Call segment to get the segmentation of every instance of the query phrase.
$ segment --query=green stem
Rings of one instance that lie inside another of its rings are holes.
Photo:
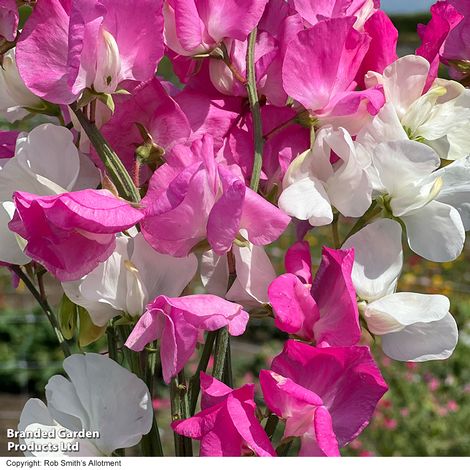
[[[217,335],[214,354],[214,365],[212,374],[215,379],[222,381],[224,376],[224,372],[226,365],[227,352],[229,345],[229,334],[227,328],[223,327],[217,331]]]
[[[20,266],[12,266],[11,269],[23,282],[27,288],[31,293],[34,297],[43,311],[46,315],[54,331],[59,342],[65,357],[72,355],[70,349],[64,337],[63,336],[56,318],[44,295],[41,294],[27,275],[23,271]]]
[[[193,416],[195,412],[200,391],[200,371],[206,372],[210,358],[213,348],[217,333],[216,331],[212,331],[207,333],[206,340],[196,372],[190,380],[189,385],[189,392],[190,416]]]
[[[252,174],[250,184],[250,188],[257,193],[258,189],[262,166],[262,157],[264,141],[263,136],[262,126],[260,105],[258,97],[256,83],[255,60],[255,48],[257,33],[257,27],[249,35],[246,60],[247,80],[246,87],[253,120],[254,144],[255,148],[254,155],[254,160]]]
[[[334,247],[335,249],[339,249],[341,246],[341,244],[339,236],[339,211],[334,214],[332,225],[331,226],[332,230],[332,234]]]
[[[187,397],[187,389],[183,370],[178,375],[171,380],[170,387],[171,412],[173,421],[187,418],[189,414],[189,407]],[[192,444],[191,439],[185,437],[174,432],[174,436],[175,452],[176,456],[192,456]]]
[[[150,361],[144,363],[143,365],[140,360],[141,356],[137,353],[123,346],[123,352],[131,371],[137,375],[140,378],[145,381],[152,398],[153,382],[153,374],[148,372],[148,368],[153,366]],[[163,456],[163,450],[158,425],[155,414],[150,432],[142,437],[141,446],[142,452],[144,456]],[[126,325],[121,325],[117,327],[121,337],[121,341],[123,345],[131,332],[131,328]],[[153,357],[153,354],[148,355]]]
[[[353,235],[366,226],[370,221],[381,213],[383,209],[375,199],[369,208],[363,216],[359,219],[346,236],[344,240],[342,241],[340,246],[343,246],[346,241]]]
[[[76,116],[80,124],[96,150],[106,169],[109,174],[110,178],[116,187],[121,197],[129,201],[136,203],[140,202],[140,195],[128,172],[116,153],[112,149],[109,144],[98,129],[95,124],[91,122],[82,111],[78,108],[77,103],[71,103],[70,108]]]

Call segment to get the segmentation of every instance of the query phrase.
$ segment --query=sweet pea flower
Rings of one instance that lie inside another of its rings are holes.
[[[37,95],[51,102],[61,104],[69,104],[76,100],[87,87],[99,93],[114,93],[124,80],[144,81],[153,77],[158,62],[163,55],[164,48],[162,39],[163,29],[162,0],[140,0],[137,6],[133,3],[125,0],[74,0],[67,2],[56,0],[41,0],[35,7],[23,30],[17,45],[17,61],[20,74],[28,88]]]
[[[267,457],[276,455],[269,438],[256,417],[256,405],[254,401],[254,384],[247,384],[235,390],[201,371],[200,376],[202,395],[201,406],[202,411],[190,418],[182,420],[177,420],[172,423],[173,430],[178,434],[201,441],[200,452],[200,457],[238,457],[252,453],[258,456]]]
[[[243,334],[249,318],[248,313],[244,311],[240,305],[229,302],[213,295],[190,295],[178,298],[160,296],[148,305],[146,311],[139,320],[125,343],[128,348],[137,351],[142,351],[145,346],[156,340],[160,341],[160,353],[163,377],[166,383],[170,383],[171,378],[175,376],[180,372],[195,350],[199,334],[204,331],[214,331],[226,326],[230,334],[236,336]]]
[[[16,143],[19,133],[18,131],[6,131],[0,130],[0,170],[4,166],[7,160],[15,155],[15,149]]]
[[[281,330],[307,341],[329,346],[351,346],[356,344],[361,336],[361,331],[354,287],[352,283],[351,274],[354,258],[354,250],[334,250],[324,247],[320,266],[312,285],[310,250],[308,242],[298,242],[287,250],[285,261],[287,273],[280,276],[271,283],[268,290],[269,299],[273,308],[276,327]]]
[[[384,99],[380,86],[357,92],[355,78],[372,40],[367,34],[359,32],[353,28],[355,17],[346,17],[322,20],[311,28],[298,33],[296,38],[289,43],[283,64],[282,75],[283,85],[287,94],[302,105],[319,121],[320,125],[329,123],[346,127],[354,135],[370,119],[370,115],[375,115],[383,105]]]
[[[14,200],[16,211],[9,225],[10,230],[26,240],[25,254],[43,265],[61,281],[70,281],[79,279],[93,270],[113,253],[116,245],[116,233],[129,229],[141,220],[144,214],[130,206],[128,202],[117,198],[107,190],[93,190],[89,189],[50,196],[40,196],[24,192],[14,192]]]
[[[364,346],[317,348],[289,339],[285,344],[283,352],[274,359],[270,370],[261,370],[260,375],[260,382],[266,404],[271,411],[286,422],[284,438],[300,437],[301,445],[299,456],[340,456],[339,449],[357,437],[368,424],[379,401],[388,388],[370,353],[369,348]]]
[[[370,206],[372,189],[366,169],[370,163],[369,159],[364,154],[356,151],[356,147],[349,133],[343,127],[335,131],[330,127],[319,130],[313,148],[299,155],[289,166],[283,180],[283,191],[279,199],[279,207],[289,215],[301,220],[308,220],[311,225],[316,226],[328,225],[333,219],[332,205],[341,213],[348,217],[361,217]],[[332,160],[332,151],[337,161]]]
[[[173,147],[172,157],[167,164],[160,167],[151,178],[148,193],[142,201],[145,218],[142,223],[142,233],[151,246],[159,252],[177,256],[186,256],[196,244],[206,239],[217,255],[228,253],[241,228],[246,230],[249,241],[255,245],[266,245],[277,239],[289,224],[290,218],[280,210],[253,191],[245,186],[243,179],[224,165],[218,164],[214,158],[212,138],[208,135],[193,143],[190,148],[180,145]]]
[[[403,257],[401,241],[401,228],[398,222],[388,219],[383,219],[372,223],[355,234],[346,241],[344,247],[354,247],[356,256],[352,273],[352,277],[360,302],[360,309],[366,321],[370,332],[381,337],[381,345],[385,354],[394,360],[420,362],[424,361],[449,358],[456,346],[458,339],[457,323],[449,312],[450,303],[447,297],[440,295],[429,295],[396,291],[397,281],[403,266]]]
[[[418,33],[421,39],[421,46],[417,49],[416,53],[428,60],[431,66],[427,82],[426,91],[438,76],[438,70],[447,38],[453,29],[462,21],[463,17],[448,1],[439,1],[430,8],[432,17],[427,25],[418,24]]]
[[[320,1],[314,0],[288,0],[305,21],[308,26],[312,26],[327,18],[355,17],[354,27],[358,30],[362,30],[365,22],[377,11],[380,6],[380,0],[324,0]]]
[[[9,148],[14,148],[14,155],[3,163],[0,168],[0,260],[13,264],[27,264],[31,258],[24,253],[24,246],[25,242],[9,230],[8,225],[13,216],[15,209],[13,202],[13,192],[18,191],[23,191],[45,196],[59,194],[88,187],[96,187],[99,182],[99,173],[89,160],[78,152],[73,141],[73,135],[68,129],[50,124],[44,124],[38,126],[29,133],[21,133],[16,140],[16,149],[13,141],[14,133],[9,134]]]
[[[215,0],[165,0],[164,7],[165,28],[164,33],[166,46],[178,54],[184,56],[191,56],[208,53],[215,49],[224,39],[233,39],[244,41],[260,20],[268,0],[226,0],[222,2]]]
[[[246,57],[248,45],[248,40],[240,41],[233,39],[224,41],[228,53],[228,57],[230,61],[239,74],[239,77],[235,77],[233,73],[222,60],[211,60],[209,64],[211,81],[215,88],[223,94],[247,97],[246,85],[239,80],[246,80]],[[255,49],[255,74],[258,88],[262,88],[266,81],[266,75],[269,68],[277,53],[276,39],[265,32],[261,32],[257,35]]]
[[[440,165],[440,158],[428,145],[408,140],[402,140],[382,143],[373,148],[372,164],[368,169],[374,188],[374,193],[381,196],[386,210],[404,223],[410,248],[419,255],[431,261],[440,262],[455,260],[462,251],[465,239],[465,230],[470,227],[469,206],[466,201],[469,189],[467,181],[470,176],[470,157],[455,162],[437,171]]]
[[[227,291],[229,279],[229,269],[227,255],[219,256],[212,250],[203,253],[201,260],[201,280],[208,293],[214,294],[240,304],[247,308],[259,307],[260,305],[269,303],[268,292],[268,287],[276,277],[274,268],[264,248],[256,246],[247,241],[239,243],[234,243],[232,249],[237,276],[230,289]],[[241,231],[242,237],[247,232]]]
[[[0,40],[3,39],[10,42],[14,41],[15,37],[16,37],[19,20],[18,8],[15,0],[0,0]]]
[[[92,353],[72,355],[64,360],[63,367],[69,378],[57,374],[50,378],[45,390],[47,405],[37,398],[29,399],[21,414],[18,431],[28,433],[43,433],[54,434],[54,438],[26,437],[20,440],[33,450],[26,451],[25,456],[47,457],[52,455],[81,456],[89,457],[98,456],[110,456],[117,449],[127,448],[138,444],[142,437],[150,431],[153,419],[151,397],[147,387],[141,379],[106,356]],[[59,448],[53,453],[47,451],[35,450],[35,446],[40,449],[52,444]],[[94,438],[80,437],[79,432],[86,434],[96,433]],[[78,452],[68,449],[78,443]]]
[[[463,18],[451,30],[444,45],[444,49],[442,55],[444,62],[452,66],[450,75],[457,79],[461,79],[469,75],[468,61],[470,60],[470,39],[468,34],[468,30],[470,26],[470,8],[468,3],[464,0],[449,0],[449,2]]]
[[[77,281],[63,282],[62,286],[66,295],[76,304],[85,308],[88,312],[93,323],[98,326],[105,326],[110,319],[124,312],[134,317],[142,315],[149,301],[159,295],[165,295],[173,297],[180,295],[197,271],[197,258],[192,254],[185,258],[175,258],[155,252],[148,244],[140,232],[133,237],[118,235],[116,239],[116,248],[109,258],[92,271]]]
[[[110,120],[100,129],[106,139],[112,143],[114,149],[128,170],[134,173],[136,158],[141,158],[143,163],[147,162],[156,165],[162,161],[174,145],[186,143],[191,134],[191,128],[187,118],[179,106],[169,95],[157,77],[138,86],[132,92],[132,98],[117,105],[114,113]],[[150,171],[141,172],[143,177],[142,182],[150,176]]]
[[[382,85],[388,107],[395,111],[397,118],[393,125],[402,127],[410,139],[425,143],[433,148],[442,159],[455,160],[467,156],[470,144],[468,128],[468,121],[470,117],[470,92],[457,82],[440,79],[434,81],[428,91],[426,87],[430,66],[427,60],[419,56],[410,55],[401,58],[386,68],[382,75],[371,72],[366,78],[366,83],[370,86]],[[390,109],[385,112],[385,106],[376,117],[381,120],[381,113],[391,113]],[[379,134],[377,144],[385,141]],[[375,126],[374,119],[366,128]]]
[[[27,89],[19,75],[15,57],[15,49],[12,49],[3,55],[3,62],[0,68],[0,116],[9,122],[13,122],[24,118],[29,112],[26,108],[34,108],[40,106],[42,101],[40,98]]]

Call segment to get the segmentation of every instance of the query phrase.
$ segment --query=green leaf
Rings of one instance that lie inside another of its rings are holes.
[[[115,110],[115,106],[113,98],[111,94],[106,94],[102,93],[97,96],[97,99],[107,106],[111,111],[114,115]]]

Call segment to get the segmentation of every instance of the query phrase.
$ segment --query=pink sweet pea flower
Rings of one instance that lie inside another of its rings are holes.
[[[462,21],[463,17],[449,1],[439,1],[431,7],[432,18],[427,25],[418,24],[418,33],[422,42],[416,53],[426,59],[431,65],[426,86],[424,91],[428,90],[438,76],[438,70],[441,58],[444,52],[446,41],[454,28]]]
[[[17,7],[16,0],[0,0],[0,40],[4,39],[7,41],[14,41],[15,37],[16,37],[19,20],[18,8]]]
[[[323,20],[308,30],[302,31],[289,43],[283,65],[282,75],[283,85],[287,94],[301,104],[322,123],[332,122],[332,119],[349,118],[356,125],[371,114],[375,115],[384,104],[384,96],[379,86],[363,91],[354,91],[357,85],[355,79],[370,45],[371,39],[367,34],[356,31],[353,26],[356,17],[346,17]],[[353,134],[357,133],[342,123]]]
[[[128,229],[140,221],[143,216],[141,212],[131,207],[126,201],[116,198],[108,190],[84,190],[50,196],[39,196],[24,192],[16,192],[13,197],[16,208],[15,214],[8,227],[27,241],[24,253],[42,264],[61,281],[77,280],[94,269],[111,255],[115,248],[115,234]]]
[[[209,243],[216,254],[221,255],[229,251],[241,228],[247,231],[248,239],[255,245],[266,245],[277,239],[289,224],[290,218],[279,209],[245,186],[243,179],[227,167],[216,162],[213,153],[213,141],[209,134],[201,140],[193,142],[190,148],[182,146],[174,146],[172,157],[169,162],[158,169],[151,178],[149,189],[146,196],[142,201],[145,217],[142,223],[142,233],[150,245],[159,252],[179,257],[186,256],[196,244],[207,238]]]
[[[454,6],[458,13],[462,16],[462,20],[457,23],[457,19],[454,15],[450,33],[444,45],[444,49],[442,55],[444,62],[452,65],[451,74],[454,78],[459,79],[469,75],[468,62],[470,59],[470,4],[465,0],[449,0],[449,3]]]
[[[350,16],[356,17],[354,26],[357,30],[361,30],[364,24],[377,10],[380,6],[380,0],[292,0],[288,0],[295,8],[305,21],[307,26],[312,26],[327,18],[338,18]]]
[[[390,19],[383,11],[379,10],[368,19],[364,25],[364,31],[368,34],[371,39],[368,51],[365,55],[358,73],[356,79],[360,87],[365,87],[364,78],[368,71],[373,71],[382,73],[387,66],[394,62],[398,58],[397,53],[398,31],[395,27]]]
[[[190,56],[209,52],[216,47],[225,39],[236,39],[240,41],[244,41],[257,24],[262,16],[267,0],[226,0],[222,2],[218,0],[166,0],[164,6],[165,28],[165,43],[170,49],[183,56]]]
[[[163,55],[164,49],[162,37],[163,29],[162,0],[140,0],[138,4],[124,0],[71,0],[66,2],[59,0],[41,0],[35,7],[23,30],[18,42],[16,55],[19,72],[27,87],[35,94],[49,101],[60,104],[69,104],[76,100],[84,89],[91,88],[98,92],[113,93],[124,80],[146,81],[153,76],[158,62]]]
[[[136,149],[144,144],[145,140],[140,131],[139,126],[143,131],[147,131],[153,142],[160,149],[162,158],[169,152],[174,145],[186,142],[191,134],[191,128],[185,115],[177,103],[169,95],[157,78],[153,79],[140,85],[133,90],[131,99],[126,100],[121,104],[117,106],[112,118],[100,129],[104,136],[112,144],[114,149],[129,171],[135,172]],[[148,169],[142,171],[142,177],[146,179],[150,176]]]
[[[139,320],[125,343],[128,348],[137,351],[142,351],[146,345],[156,340],[160,340],[160,350],[163,378],[167,383],[182,370],[195,350],[199,334],[204,331],[214,331],[227,326],[230,335],[237,336],[244,333],[249,318],[248,313],[244,311],[240,305],[232,303],[213,295],[191,295],[174,299],[166,296],[159,296],[147,306],[147,310]]]
[[[260,382],[266,404],[272,412],[286,421],[284,438],[296,436],[301,438],[300,456],[339,456],[339,449],[354,439],[368,425],[378,401],[388,389],[371,355],[368,347],[361,346],[338,348],[316,348],[303,343],[290,340],[285,343],[283,352],[274,359],[270,370],[261,370],[260,375]]]
[[[280,276],[272,282],[268,290],[268,294],[274,313],[276,326],[281,330],[310,342],[314,342],[318,344],[334,346],[351,346],[356,344],[361,336],[361,331],[355,290],[352,281],[351,276],[354,260],[354,250],[335,250],[324,247],[322,261],[312,286],[311,264],[309,246],[307,242],[297,242],[287,251],[285,263],[288,273]]]
[[[267,435],[255,415],[256,405],[254,401],[254,384],[247,384],[240,388],[234,390],[202,371],[200,375],[202,395],[201,405],[202,411],[193,417],[183,420],[177,420],[172,423],[172,428],[177,433],[201,441],[200,456],[220,457],[225,456],[237,457],[251,453],[264,457],[275,456],[275,452]]]
[[[13,157],[15,153],[16,141],[18,137],[19,133],[18,131],[6,131],[0,130],[0,170],[2,167],[2,163],[1,159],[7,159]]]

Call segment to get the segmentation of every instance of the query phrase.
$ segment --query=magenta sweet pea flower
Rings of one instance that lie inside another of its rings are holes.
[[[300,32],[288,45],[283,65],[282,74],[283,85],[287,94],[301,104],[323,123],[328,123],[333,118],[354,116],[353,122],[359,122],[370,114],[374,115],[380,110],[384,103],[383,91],[378,87],[362,91],[354,91],[357,85],[355,79],[370,45],[371,39],[366,33],[359,33],[353,26],[356,17],[343,17],[323,20],[307,30]],[[367,106],[360,106],[363,102]]]
[[[187,141],[191,133],[190,123],[177,103],[169,95],[157,78],[153,79],[140,85],[133,90],[131,98],[116,106],[116,110],[112,117],[101,129],[104,136],[112,144],[114,149],[126,167],[132,174],[135,170],[136,150],[141,146],[148,143],[142,133],[147,132],[155,146],[154,151],[161,152],[162,160],[173,146]],[[150,175],[148,169],[142,172],[143,179],[147,179]]]
[[[282,211],[246,186],[242,178],[225,166],[217,163],[214,158],[212,138],[208,135],[192,143],[191,148],[179,145],[174,147],[172,157],[169,162],[158,169],[151,178],[149,190],[142,202],[145,218],[142,223],[142,233],[150,245],[159,252],[179,257],[187,255],[196,244],[206,239],[216,254],[221,255],[229,251],[240,229],[246,229],[249,241],[256,245],[266,245],[277,239],[289,224],[290,218]]]
[[[316,348],[303,343],[290,340],[285,343],[283,352],[274,359],[270,370],[261,370],[260,375],[260,382],[266,404],[273,413],[286,421],[284,437],[300,437],[301,442],[300,456],[339,456],[339,449],[354,439],[368,425],[378,402],[388,388],[370,353],[369,348],[365,346],[324,348]]]
[[[356,81],[360,87],[365,87],[364,78],[368,71],[372,71],[382,73],[387,66],[394,62],[398,58],[397,53],[398,31],[395,27],[390,19],[383,11],[379,10],[368,19],[364,25],[364,30],[371,39],[370,45],[359,70],[356,77]]]
[[[163,55],[163,27],[162,0],[140,0],[138,4],[124,0],[71,0],[66,2],[59,0],[41,0],[35,7],[23,30],[17,46],[17,63],[20,74],[26,85],[33,93],[51,102],[62,104],[69,104],[76,100],[84,89],[91,88],[98,92],[113,93],[124,80],[144,81],[153,77],[157,64]]]
[[[431,7],[432,18],[427,25],[418,24],[418,33],[422,42],[416,53],[428,60],[431,65],[425,89],[427,91],[438,76],[438,70],[440,62],[444,53],[446,41],[454,28],[462,21],[463,17],[451,3],[446,1],[439,1]],[[459,42],[459,49],[463,43]]]
[[[267,0],[226,0],[222,2],[218,0],[166,0],[164,6],[165,28],[165,43],[170,49],[183,56],[191,56],[209,52],[216,47],[225,39],[235,39],[243,41],[258,23],[263,13]]]
[[[274,313],[276,326],[281,330],[310,342],[314,342],[318,344],[334,346],[351,346],[356,344],[361,336],[361,331],[355,290],[351,278],[354,259],[354,250],[335,250],[324,247],[321,264],[312,285],[310,250],[307,242],[297,242],[287,252],[285,261],[287,273],[280,276],[272,282],[268,290],[268,294]]]
[[[225,456],[237,457],[253,453],[263,457],[276,456],[275,452],[267,435],[255,415],[256,405],[254,401],[254,384],[247,384],[240,388],[234,390],[202,371],[200,375],[202,395],[201,405],[202,411],[190,418],[183,420],[177,420],[172,423],[172,428],[177,433],[201,441],[200,456],[220,457]]]
[[[160,352],[163,377],[166,383],[180,372],[195,350],[199,334],[204,331],[214,331],[226,326],[230,334],[236,336],[243,334],[249,318],[248,313],[244,311],[240,305],[232,303],[213,295],[190,295],[185,297],[173,298],[161,295],[148,305],[146,311],[137,323],[125,344],[130,349],[137,351],[142,351],[146,345],[156,340],[160,341]]]
[[[0,169],[2,166],[1,159],[7,159],[13,157],[15,153],[16,141],[18,137],[19,133],[18,131],[6,131],[0,130]]]
[[[115,248],[115,234],[133,226],[141,220],[143,216],[141,212],[131,207],[126,201],[116,198],[108,190],[84,190],[51,196],[39,196],[24,192],[16,192],[13,197],[16,208],[15,214],[8,227],[27,241],[25,252],[28,256],[42,264],[61,281],[77,280],[90,272],[111,255]]]
[[[16,0],[0,0],[0,40],[4,39],[7,41],[14,41],[15,37],[16,37],[19,20],[18,8],[17,7]]]

